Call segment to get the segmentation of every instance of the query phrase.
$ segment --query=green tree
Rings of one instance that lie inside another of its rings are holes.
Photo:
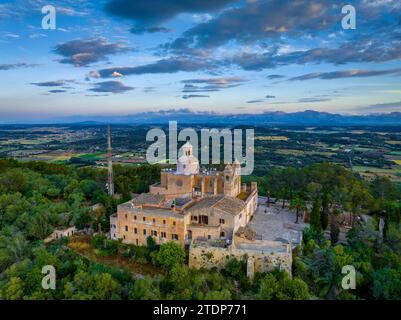
[[[165,269],[170,270],[176,265],[183,264],[185,260],[185,253],[183,249],[177,243],[173,242],[168,242],[166,243],[161,245],[158,253],[156,259],[159,265]]]
[[[292,199],[291,204],[291,208],[296,210],[296,219],[295,223],[299,223],[300,212],[305,209],[305,204],[303,200],[300,196],[297,195],[296,197]]]
[[[315,200],[313,203],[313,207],[311,212],[310,221],[311,228],[316,231],[320,231],[321,229],[320,207],[320,204],[318,200]]]
[[[320,219],[321,221],[321,226],[322,230],[326,230],[329,222],[329,196],[327,192],[325,192],[322,197],[322,207]]]
[[[302,280],[298,278],[290,279],[289,277],[285,277],[284,279],[279,282],[277,297],[280,300],[307,300],[309,296],[308,287],[306,283]]]
[[[5,299],[10,300],[22,300],[24,295],[24,284],[21,278],[17,277],[12,277],[9,281],[5,289]]]
[[[269,273],[261,280],[259,290],[256,296],[258,299],[263,300],[273,300],[275,297],[278,290],[278,282],[274,275]]]

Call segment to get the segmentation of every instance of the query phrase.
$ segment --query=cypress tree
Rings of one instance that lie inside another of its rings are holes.
[[[310,219],[310,224],[311,228],[315,231],[320,231],[321,229],[320,207],[320,204],[318,200],[315,200],[313,204],[313,206]]]

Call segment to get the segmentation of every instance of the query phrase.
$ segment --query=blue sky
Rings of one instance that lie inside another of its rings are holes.
[[[58,1],[26,0],[6,1],[0,2],[0,120],[42,119],[67,115],[83,115],[132,114],[137,112],[187,108],[195,111],[207,111],[223,113],[258,113],[278,110],[287,112],[306,110],[362,114],[401,111],[401,0],[351,0],[345,1],[319,0],[213,0],[102,0],[98,1],[64,0]],[[346,3],[355,6],[357,23],[355,30],[344,30],[341,25],[342,16],[341,9]],[[41,28],[42,17],[41,8],[50,4],[56,8],[56,30],[45,30]]]

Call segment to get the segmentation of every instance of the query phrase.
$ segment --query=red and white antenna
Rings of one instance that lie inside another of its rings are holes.
[[[108,182],[107,184],[108,194],[112,196],[114,195],[114,187],[113,176],[112,157],[111,137],[110,134],[110,125],[108,125],[107,130],[107,142],[108,146],[107,151],[108,174]]]

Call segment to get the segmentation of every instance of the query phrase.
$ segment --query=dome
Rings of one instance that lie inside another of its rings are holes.
[[[178,158],[177,164],[177,168],[176,173],[178,174],[191,175],[198,174],[199,172],[199,162],[197,158],[192,154],[193,147],[192,146],[189,142],[187,142],[181,147],[180,151],[182,151],[182,155]]]

